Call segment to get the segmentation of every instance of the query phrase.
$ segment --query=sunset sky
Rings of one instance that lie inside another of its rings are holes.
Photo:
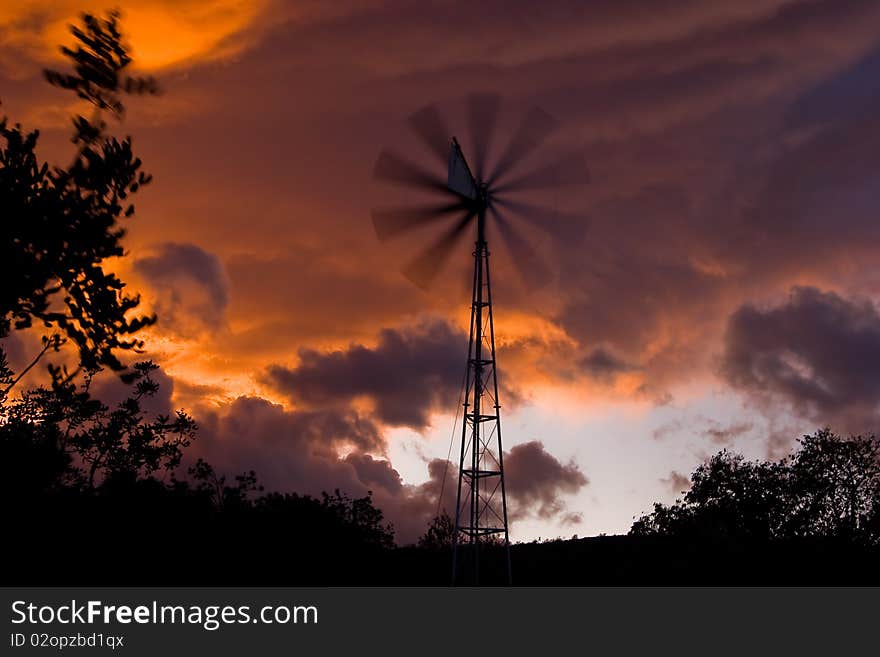
[[[875,432],[880,398],[880,269],[877,265],[880,197],[880,3],[864,0],[621,1],[460,3],[142,0],[118,2],[137,69],[158,77],[163,94],[129,100],[125,122],[110,129],[128,135],[155,181],[139,195],[126,243],[130,255],[113,266],[160,319],[144,336],[149,356],[161,365],[164,395],[156,408],[187,408],[202,427],[191,451],[230,473],[253,468],[267,488],[311,493],[340,488],[358,496],[370,489],[404,543],[417,537],[436,510],[466,354],[471,249],[465,245],[437,285],[425,293],[399,272],[419,240],[390,244],[376,240],[369,209],[408,202],[408,192],[374,182],[372,167],[382,148],[393,148],[428,166],[437,166],[408,127],[407,116],[436,102],[468,150],[464,101],[470,91],[497,91],[504,99],[497,146],[531,107],[538,105],[560,121],[541,158],[583,150],[592,182],[541,195],[554,230],[528,234],[554,272],[554,282],[535,291],[522,284],[501,244],[491,251],[512,539],[624,532],[655,501],[671,502],[687,487],[687,475],[707,456],[726,447],[754,458],[781,457],[801,434],[828,425],[840,432]],[[66,27],[82,10],[103,11],[113,4],[83,0],[0,0],[0,109],[13,122],[41,130],[41,156],[62,165],[71,158],[70,115],[81,108],[42,79],[41,68],[65,66],[56,46],[72,41]],[[13,363],[25,362],[39,335],[6,339]],[[444,505],[454,499],[454,480],[445,486]]]

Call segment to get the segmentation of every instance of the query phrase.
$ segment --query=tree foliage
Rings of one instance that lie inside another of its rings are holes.
[[[157,393],[160,388],[151,375],[157,368],[151,361],[135,364],[128,396],[113,408],[90,396],[89,379],[78,385],[62,377],[58,370],[54,370],[52,386],[31,389],[3,406],[0,425],[0,443],[8,458],[15,452],[19,460],[29,452],[37,456],[24,459],[39,471],[39,456],[55,453],[54,457],[45,460],[53,466],[39,478],[51,480],[54,485],[79,484],[92,488],[105,479],[118,476],[145,477],[160,471],[172,472],[180,463],[184,450],[194,438],[196,425],[192,418],[180,410],[174,416],[160,415],[150,418],[143,408],[143,402]]]
[[[435,516],[425,533],[418,539],[418,546],[422,548],[434,551],[439,551],[448,549],[452,547],[455,531],[455,526],[453,521],[445,511],[439,515]]]
[[[117,13],[110,13],[105,19],[85,14],[82,25],[71,29],[79,45],[61,50],[73,65],[73,73],[45,71],[46,79],[55,86],[71,91],[94,108],[91,117],[73,117],[75,155],[69,167],[51,166],[37,157],[39,130],[27,131],[18,124],[11,126],[5,117],[0,122],[0,203],[5,215],[0,228],[0,338],[13,330],[39,325],[56,337],[52,347],[57,350],[61,340],[73,342],[78,351],[81,368],[88,371],[107,366],[115,370],[125,369],[118,352],[139,350],[143,343],[134,334],[156,320],[154,316],[131,316],[141,298],[124,292],[125,284],[105,267],[105,260],[125,253],[121,242],[125,232],[120,221],[135,214],[131,196],[152,180],[133,151],[131,138],[118,139],[107,134],[106,113],[120,120],[124,113],[123,94],[157,93],[157,83],[151,78],[133,78],[123,73],[131,62],[121,37]]]
[[[216,472],[212,465],[202,458],[198,458],[195,464],[189,467],[187,471],[191,479],[196,485],[196,491],[206,496],[216,510],[221,511],[248,506],[252,493],[263,492],[263,487],[257,483],[256,473],[252,470],[235,476],[235,485],[227,484],[227,477]]]
[[[880,542],[880,441],[872,435],[842,438],[826,428],[799,440],[799,448],[794,454],[779,461],[747,461],[740,455],[722,451],[697,468],[691,476],[691,487],[682,498],[671,505],[655,504],[653,511],[635,520],[630,534],[679,536],[729,540],[766,540],[817,537],[872,543]]]
[[[336,489],[333,494],[323,492],[321,501],[323,508],[337,518],[343,526],[351,527],[357,532],[357,542],[383,548],[391,548],[394,544],[394,531],[392,525],[384,523],[384,515],[382,511],[373,505],[371,490],[366,496],[359,498],[352,498]]]

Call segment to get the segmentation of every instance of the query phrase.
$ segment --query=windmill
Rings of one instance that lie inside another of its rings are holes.
[[[512,224],[510,217],[552,232],[554,213],[516,198],[518,192],[589,182],[586,165],[581,152],[521,174],[520,165],[547,140],[557,125],[555,119],[537,107],[526,113],[491,169],[488,164],[490,146],[500,107],[499,95],[480,93],[467,96],[467,110],[473,159],[469,162],[457,138],[450,132],[435,105],[429,105],[410,116],[409,124],[446,171],[444,176],[384,149],[373,167],[375,179],[420,190],[439,198],[431,203],[373,210],[372,219],[379,240],[390,240],[431,224],[444,230],[404,267],[404,274],[419,287],[427,288],[442,270],[465,233],[474,234],[470,330],[463,399],[464,415],[461,434],[453,545],[452,582],[457,583],[480,583],[481,544],[503,545],[506,582],[512,583],[509,538],[509,522],[503,462],[503,451],[487,229],[491,225],[502,238],[528,287],[546,284],[551,276],[530,244]]]

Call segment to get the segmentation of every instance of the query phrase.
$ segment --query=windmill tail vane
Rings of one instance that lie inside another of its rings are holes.
[[[486,228],[488,220],[500,235],[527,286],[543,285],[553,277],[528,240],[523,238],[508,216],[553,234],[561,220],[557,212],[514,198],[518,192],[588,183],[589,177],[582,153],[571,155],[522,175],[517,168],[546,141],[557,125],[548,113],[534,107],[523,118],[490,171],[486,165],[500,102],[498,94],[476,93],[466,98],[475,166],[471,168],[462,148],[433,104],[412,115],[408,123],[447,172],[446,178],[388,150],[381,152],[374,168],[374,178],[383,182],[418,190],[436,199],[419,205],[374,209],[371,216],[379,240],[393,239],[428,225],[444,226],[444,230],[404,267],[404,274],[419,287],[428,288],[456,249],[463,234],[476,223],[467,364],[463,400],[464,416],[460,438],[452,566],[452,583],[475,584],[485,581],[512,583],[507,495],[504,471],[498,376],[496,366],[495,330]]]
[[[447,184],[449,189],[459,194],[463,197],[473,201],[477,201],[478,191],[477,184],[463,154],[460,146],[456,138],[452,136],[452,142],[449,159]]]

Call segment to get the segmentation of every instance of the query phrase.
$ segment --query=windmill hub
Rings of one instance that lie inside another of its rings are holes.
[[[484,182],[479,182],[478,187],[478,198],[479,208],[484,211],[489,208],[491,201],[491,195],[488,184]]]

